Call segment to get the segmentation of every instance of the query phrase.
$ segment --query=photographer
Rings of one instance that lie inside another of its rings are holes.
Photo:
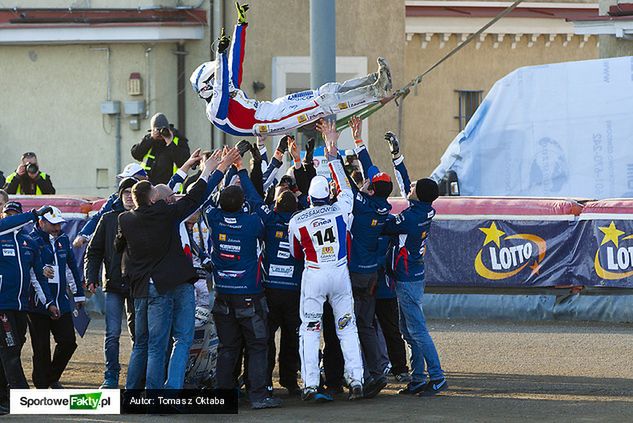
[[[37,157],[34,152],[27,152],[22,155],[21,162],[16,171],[8,176],[4,188],[9,194],[32,195],[48,195],[56,193],[55,189],[52,184],[50,176],[45,173],[40,171],[38,164]]]
[[[134,145],[131,149],[131,153],[133,158],[141,162],[141,165],[148,175],[150,182],[155,185],[162,184],[167,184],[170,179],[176,172],[179,167],[183,165],[190,155],[190,151],[187,139],[178,132],[168,121],[165,115],[161,113],[156,113],[151,120],[151,128],[150,133],[145,136],[140,143]]]

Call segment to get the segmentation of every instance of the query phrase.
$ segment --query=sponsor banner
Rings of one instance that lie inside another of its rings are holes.
[[[455,220],[434,220],[427,243],[427,251],[425,257],[427,285],[438,286],[484,287],[517,287],[550,286],[569,284],[567,273],[569,257],[573,244],[572,236],[574,226],[568,221],[547,221]]]
[[[11,414],[93,414],[97,415],[110,414],[120,414],[120,391],[116,389],[68,389],[54,390],[10,389],[10,406]]]
[[[572,256],[570,267],[574,272],[579,283],[586,286],[633,288],[633,220],[622,220],[602,219],[600,220],[583,220],[578,223],[577,234],[577,249]]]

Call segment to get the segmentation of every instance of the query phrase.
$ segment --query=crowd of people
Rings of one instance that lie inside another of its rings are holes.
[[[275,408],[282,404],[272,387],[274,370],[278,365],[279,383],[291,396],[300,395],[304,401],[329,402],[346,389],[349,401],[376,397],[387,384],[389,376],[404,385],[399,394],[433,396],[449,388],[434,344],[427,329],[422,304],[425,282],[424,256],[439,186],[431,179],[410,180],[396,135],[388,131],[384,136],[391,153],[398,187],[409,207],[395,215],[388,200],[394,188],[390,175],[376,168],[362,139],[361,120],[354,116],[349,121],[356,148],[341,157],[335,123],[320,118],[351,107],[380,101],[392,87],[388,64],[380,58],[378,72],[340,84],[334,83],[269,102],[250,101],[239,88],[245,40],[247,6],[237,4],[238,18],[232,45],[226,36],[219,38],[218,60],[200,65],[191,78],[193,88],[207,103],[207,117],[224,132],[258,138],[253,144],[245,140],[212,152],[190,151],[187,139],[160,112],[152,117],[150,132],[130,150],[134,160],[118,177],[118,188],[71,242],[62,230],[63,214],[51,205],[25,213],[18,201],[10,201],[8,194],[55,194],[49,175],[39,170],[36,154],[25,152],[15,173],[9,175],[0,196],[2,215],[0,222],[0,320],[4,326],[0,336],[0,412],[8,412],[8,388],[28,388],[20,357],[28,326],[33,350],[33,383],[36,388],[61,388],[60,379],[77,346],[71,313],[85,303],[84,289],[94,294],[100,288],[105,296],[104,388],[120,388],[120,335],[124,317],[133,343],[124,386],[126,390],[204,387],[240,389],[243,381],[252,409]],[[298,125],[314,121],[323,139],[330,177],[317,174],[313,160],[315,139],[307,141],[303,158],[295,137],[283,135],[269,160],[265,135],[285,134]],[[195,331],[201,321],[218,336],[217,361],[210,361],[196,380],[187,375],[196,364],[190,358]],[[72,249],[85,248],[83,273]],[[285,154],[292,159],[288,171],[282,172]],[[50,334],[57,345],[51,358]],[[405,341],[411,352],[409,372]],[[297,117],[297,107],[306,113]]]
[[[295,138],[284,135],[269,160],[264,137],[251,144],[244,140],[233,147],[205,153],[198,149],[182,160],[187,143],[160,113],[153,118],[151,133],[131,150],[142,163],[130,163],[119,177],[118,189],[80,231],[72,244],[61,228],[64,218],[55,206],[24,213],[20,204],[1,195],[0,241],[3,253],[0,259],[0,317],[4,329],[0,343],[1,374],[0,404],[7,409],[8,389],[28,387],[19,356],[28,327],[33,349],[33,383],[36,388],[61,388],[60,377],[77,346],[70,312],[84,303],[84,287],[93,294],[100,286],[105,294],[105,367],[103,389],[120,387],[119,337],[125,315],[133,345],[124,386],[128,389],[183,389],[196,325],[196,307],[208,308],[219,339],[216,365],[210,370],[204,385],[225,389],[239,388],[243,379],[252,408],[275,408],[282,404],[272,388],[274,368],[278,365],[279,383],[291,395],[301,395],[305,401],[328,402],[348,388],[348,399],[373,398],[387,385],[388,376],[405,385],[400,394],[434,395],[448,388],[434,344],[426,327],[422,306],[424,286],[424,251],[439,187],[427,177],[411,183],[394,133],[384,135],[391,152],[400,191],[410,206],[399,214],[390,214],[391,177],[374,166],[362,139],[360,118],[349,121],[356,144],[353,153],[360,165],[360,170],[339,154],[335,124],[322,120],[316,125],[324,140],[331,179],[317,174],[313,161],[314,139],[308,142],[303,160]],[[72,249],[87,245],[82,274]],[[293,163],[284,174],[281,170],[286,153]],[[407,364],[404,339],[411,350],[411,373]],[[57,343],[51,360],[50,333]],[[34,222],[34,229],[28,234],[23,227]],[[244,154],[252,157],[247,167]],[[280,343],[274,343],[279,330]]]

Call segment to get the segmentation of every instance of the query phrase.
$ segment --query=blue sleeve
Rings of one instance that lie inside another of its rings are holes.
[[[42,261],[41,256],[39,245],[36,244],[35,241],[30,241],[34,251],[33,264],[33,270],[35,274],[37,281],[39,284],[46,299],[46,309],[52,303],[54,302],[49,285],[48,280],[43,273],[43,267],[44,265]]]
[[[371,166],[373,166],[373,163],[366,147],[366,146],[363,145],[357,149],[357,152],[358,158],[362,166],[363,173],[366,179],[368,176],[368,171]]]
[[[395,174],[402,196],[406,199],[410,191],[411,183],[408,173],[407,169],[404,163],[404,157],[402,156],[394,161]]]
[[[230,98],[229,83],[229,73],[228,58],[226,52],[218,54],[219,64],[217,71],[220,74],[215,76],[220,78],[220,96],[217,113],[217,118],[221,120],[226,119],[228,115],[228,107]]]
[[[271,185],[275,185],[276,178],[274,177],[277,170],[282,166],[282,162],[277,159],[273,156],[266,170],[263,175],[263,188],[265,193]]]
[[[235,88],[239,88],[242,80],[244,53],[245,55],[246,32],[247,24],[239,24],[235,26],[233,36],[231,47],[229,54],[230,70],[230,76],[232,84]]]
[[[89,218],[88,222],[85,224],[78,234],[88,238],[92,236],[100,219],[103,214],[112,210],[115,202],[118,198],[118,194],[114,193],[110,195],[107,201],[96,214]]]
[[[225,187],[229,186],[231,181],[236,174],[237,176],[237,170],[234,166],[230,166],[225,175],[224,176],[224,185]]]
[[[0,219],[0,236],[5,232],[10,232],[20,228],[34,221],[35,217],[32,213],[28,212]]]
[[[273,213],[268,206],[265,205],[263,200],[256,190],[245,169],[243,169],[237,173],[240,177],[241,185],[247,201],[256,214],[260,217],[264,225],[268,223],[273,217]]]
[[[212,194],[216,188],[224,178],[224,173],[216,169],[210,176],[207,183],[207,188],[205,194],[203,203],[201,207],[203,209],[207,207],[211,204],[212,200]]]
[[[77,297],[85,297],[83,289],[83,276],[78,267],[78,264],[76,259],[72,248],[69,241],[66,246],[67,254],[66,252],[67,261],[67,265],[71,271],[76,284],[77,292],[74,296]]]
[[[178,185],[183,183],[185,178],[184,178],[176,172],[170,179],[167,185],[168,185],[171,190],[175,192],[176,191],[175,189]]]
[[[404,212],[397,215],[389,215],[384,225],[382,233],[389,235],[396,235],[401,234],[406,232],[405,214]]]

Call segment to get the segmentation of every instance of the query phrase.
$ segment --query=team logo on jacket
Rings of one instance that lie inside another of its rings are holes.
[[[345,109],[349,108],[349,104],[347,102],[343,102],[338,104],[338,108],[341,110],[345,110]]]
[[[268,125],[259,125],[258,130],[259,128],[259,133],[263,134],[264,133],[268,133],[269,131]]]
[[[301,114],[297,116],[298,123],[303,123],[307,121],[308,119],[307,114]]]
[[[281,239],[284,237],[284,232],[282,231],[276,231],[275,237]]]
[[[342,330],[351,322],[352,318],[351,314],[349,313],[346,314],[338,319],[338,329],[341,330]]]
[[[601,279],[608,280],[617,280],[627,278],[633,276],[633,234],[628,235],[623,231],[617,228],[613,220],[607,227],[598,227],[598,230],[604,235],[594,257],[594,269],[596,273]]]
[[[224,234],[220,233],[218,237],[219,241],[226,241],[226,234]]]
[[[378,223],[377,219],[372,219],[371,226],[374,227],[378,225]]]
[[[538,274],[547,251],[547,245],[544,239],[536,235],[530,234],[520,234],[508,235],[498,227],[493,221],[490,226],[478,228],[485,236],[482,246],[477,253],[474,263],[475,270],[481,277],[491,280],[503,280],[514,276],[524,271],[528,278]]]

